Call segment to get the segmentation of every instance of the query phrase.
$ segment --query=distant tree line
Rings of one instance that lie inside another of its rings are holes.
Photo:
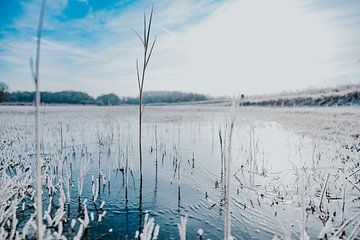
[[[78,91],[69,91],[51,92],[45,91],[41,93],[41,102],[47,104],[72,104],[95,105],[110,105],[133,104],[139,104],[139,97],[126,97],[120,98],[116,95],[112,93],[102,95],[96,98],[95,98],[84,92]],[[152,92],[144,92],[143,97],[143,103],[147,104],[166,103],[190,102],[193,101],[202,101],[210,99],[204,94],[186,93],[175,91],[154,91]],[[17,103],[30,103],[34,102],[35,96],[35,92],[23,91],[9,92],[9,87],[4,83],[0,83],[0,102]]]
[[[162,103],[166,104],[167,103],[191,102],[196,101],[203,101],[211,99],[207,96],[202,94],[191,93],[187,93],[176,91],[150,91],[148,92],[144,92],[143,95],[143,103],[149,104]],[[119,101],[124,104],[139,104],[139,98],[126,97],[128,98],[123,98]]]

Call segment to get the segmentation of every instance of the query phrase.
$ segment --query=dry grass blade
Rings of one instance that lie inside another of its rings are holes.
[[[147,27],[146,22],[146,14],[144,11],[144,24],[143,29],[144,33],[143,31],[144,37],[143,35],[144,41],[144,48],[147,44],[146,33],[146,27],[147,29],[146,25]]]
[[[323,201],[323,199],[325,195],[326,189],[327,187],[330,174],[328,172],[327,177],[325,181],[324,185],[322,189],[320,199],[319,208],[322,209]]]
[[[154,3],[153,2],[151,12],[149,20],[149,23],[147,31],[146,41],[146,45],[148,45],[149,40],[150,36],[150,33],[152,21],[154,7]],[[144,27],[144,32],[145,30],[146,24]],[[146,18],[145,19],[146,21]]]
[[[147,66],[153,51],[154,46],[157,38],[157,36],[155,36],[155,38],[152,44],[148,57],[146,61],[146,66]]]
[[[357,219],[360,215],[360,212],[357,213],[351,218],[347,221],[342,224],[339,228],[335,235],[336,237],[340,237],[347,226]]]
[[[136,68],[137,76],[138,86],[139,92],[141,90],[141,86],[139,73],[139,69],[138,58],[136,61]]]
[[[137,31],[132,28],[132,31],[138,36],[141,41],[144,46],[145,44],[145,43],[143,39]]]

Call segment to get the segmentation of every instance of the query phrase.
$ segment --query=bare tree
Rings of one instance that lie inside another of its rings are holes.
[[[45,0],[43,0],[41,6],[40,15],[38,24],[37,35],[37,43],[36,52],[35,67],[34,69],[32,57],[30,63],[31,71],[33,79],[35,83],[35,89],[36,93],[35,100],[35,121],[36,143],[36,165],[35,163],[36,169],[36,212],[38,232],[37,235],[38,240],[42,240],[44,232],[43,233],[42,202],[42,194],[41,171],[41,165],[42,165],[40,157],[40,118],[39,114],[40,102],[39,79],[39,74],[40,52],[41,39],[43,24],[43,20],[45,5]]]
[[[9,88],[7,84],[3,82],[0,82],[0,102],[6,101]]]

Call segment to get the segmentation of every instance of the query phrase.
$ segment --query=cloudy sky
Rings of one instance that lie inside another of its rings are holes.
[[[318,87],[349,83],[360,83],[360,1],[356,0],[228,0],[155,0],[153,33],[158,39],[150,65],[145,85],[145,90],[178,90],[204,93],[218,96],[222,95],[271,93],[280,91],[301,89],[313,86]],[[142,56],[141,44],[132,29],[142,32],[143,11],[150,12],[152,0],[47,0],[41,59],[40,81],[42,90],[78,90],[85,91],[95,96],[105,93],[113,92],[121,96],[135,96],[137,92],[135,64],[137,58]],[[29,60],[35,54],[36,28],[39,12],[40,0],[0,0],[0,81],[6,82],[12,90],[31,90],[35,87],[30,77]]]

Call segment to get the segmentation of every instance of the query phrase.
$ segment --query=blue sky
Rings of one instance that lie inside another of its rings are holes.
[[[202,92],[214,95],[231,95],[240,93],[253,94],[266,93],[305,88],[311,86],[326,86],[347,83],[360,83],[360,1],[304,0],[300,1],[278,0],[269,1],[265,0],[156,0],[155,5],[153,32],[158,38],[145,86],[146,90],[176,90]],[[105,93],[113,92],[122,96],[134,96],[137,92],[135,65],[136,59],[141,56],[141,45],[131,28],[141,31],[143,12],[151,10],[152,0],[47,0],[41,60],[41,89],[53,91],[69,89],[86,91],[95,96]],[[0,0],[0,81],[6,82],[12,90],[30,90],[34,88],[29,69],[29,58],[34,56],[36,29],[39,11],[40,0]]]

